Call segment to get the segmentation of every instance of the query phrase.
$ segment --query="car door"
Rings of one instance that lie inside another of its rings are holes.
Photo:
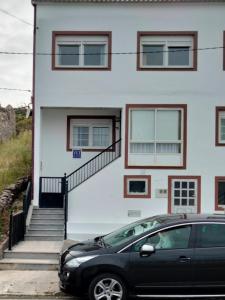
[[[186,225],[184,226],[177,226],[167,229],[162,230],[157,233],[142,239],[131,246],[130,251],[130,258],[128,270],[130,281],[135,289],[135,294],[173,294],[177,292],[185,294],[187,289],[191,288],[193,277],[192,260],[193,256],[192,237],[192,225]],[[155,246],[155,252],[150,255],[144,257],[140,255],[140,247],[147,243]]]
[[[225,223],[215,223],[209,223],[199,224],[195,225],[196,227],[197,238],[195,252],[194,250],[193,265],[195,270],[194,274],[194,278],[195,286],[198,290],[203,290],[199,293],[205,293],[208,286],[210,288],[206,291],[213,294],[217,288],[221,287],[225,288]]]

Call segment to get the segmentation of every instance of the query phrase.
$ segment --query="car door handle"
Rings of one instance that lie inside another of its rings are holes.
[[[189,257],[184,256],[180,256],[179,258],[179,262],[184,263],[186,263],[191,261],[191,258]]]

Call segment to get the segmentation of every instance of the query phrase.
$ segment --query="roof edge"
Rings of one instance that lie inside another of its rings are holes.
[[[175,3],[225,3],[225,0],[31,0],[33,5],[37,4],[46,3],[172,3],[170,4]]]

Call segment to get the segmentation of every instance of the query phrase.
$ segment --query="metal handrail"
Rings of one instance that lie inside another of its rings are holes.
[[[68,182],[68,192],[72,191],[75,188],[88,179],[101,170],[109,164],[116,159],[121,156],[121,139],[119,139],[111,145],[92,158],[87,162],[77,169],[65,177],[67,182]],[[90,167],[88,170],[88,165],[90,165]],[[108,154],[108,156],[105,155]]]

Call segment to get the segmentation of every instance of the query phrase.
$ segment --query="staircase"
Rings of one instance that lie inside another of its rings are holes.
[[[14,246],[11,251],[7,250],[5,251],[3,260],[0,260],[0,270],[57,270],[58,264],[59,253],[62,248],[64,231],[64,213],[63,209],[43,209],[35,208],[34,207],[30,225],[26,234],[25,235],[25,240]]]
[[[30,225],[26,234],[25,235],[25,240],[28,241],[62,241],[64,237],[64,210],[62,209],[46,209],[34,208],[32,216]]]

